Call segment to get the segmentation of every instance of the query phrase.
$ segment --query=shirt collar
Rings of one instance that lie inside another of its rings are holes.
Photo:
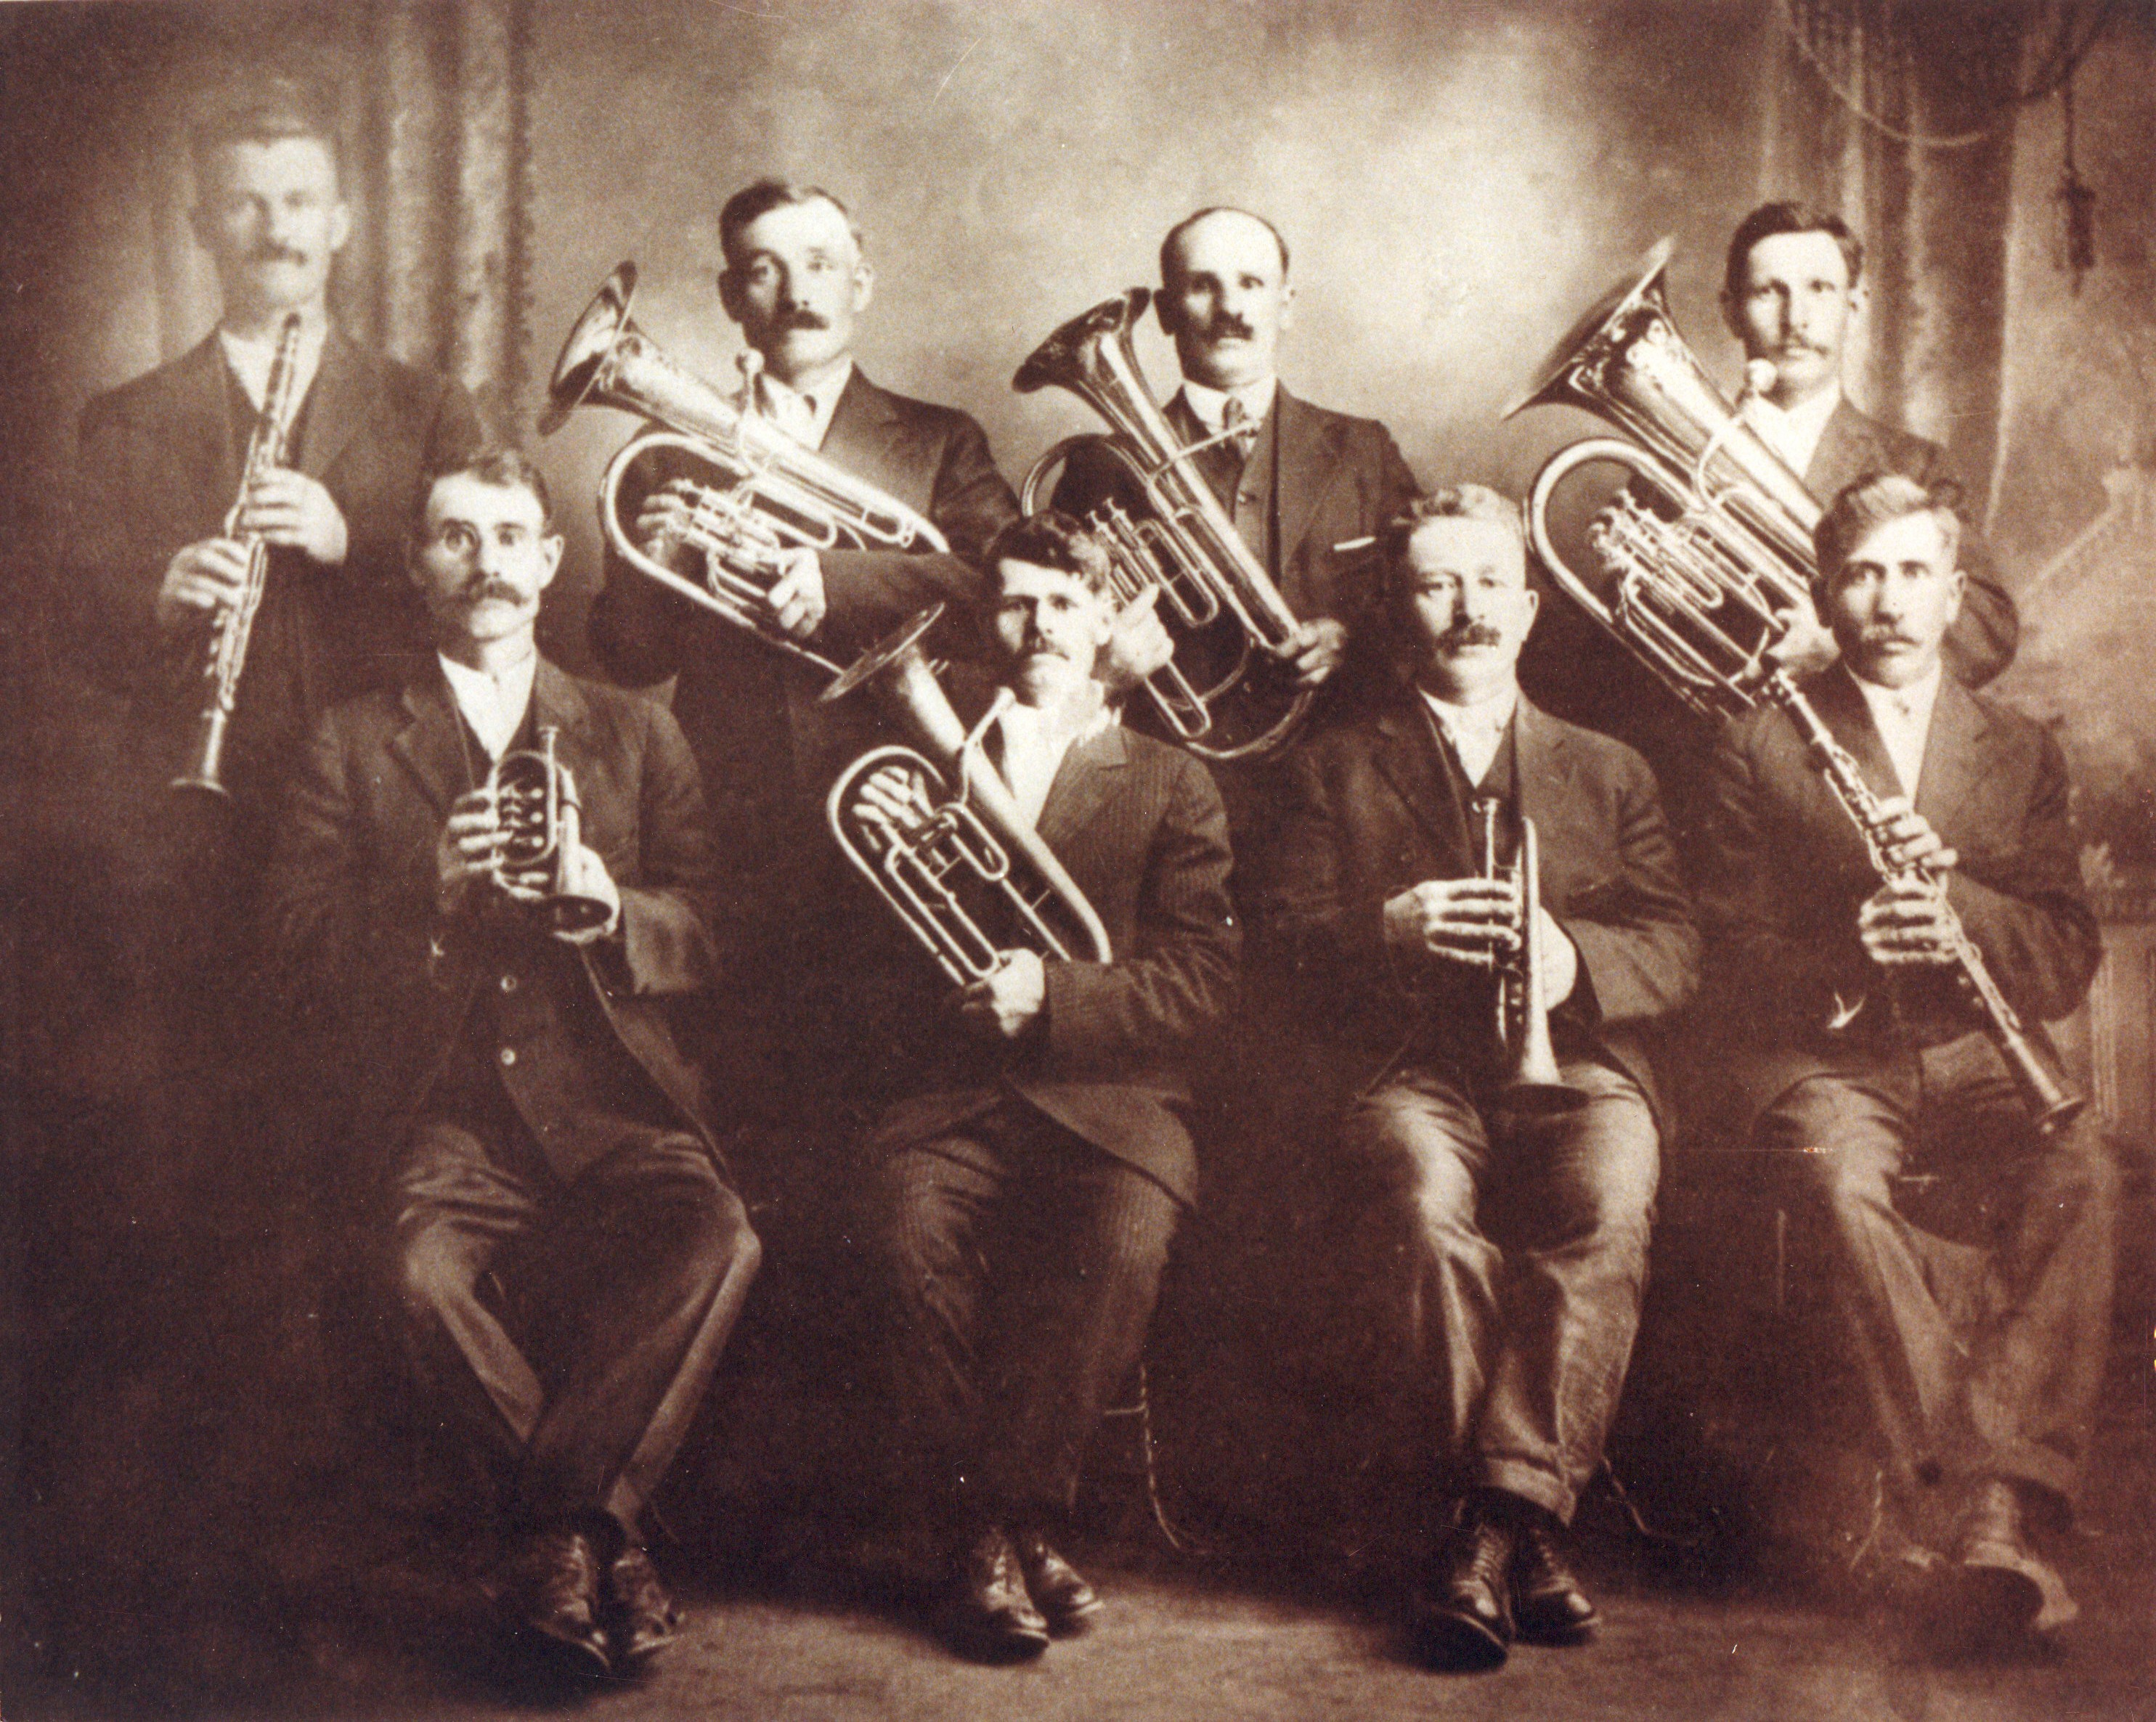
[[[1518,698],[1518,687],[1514,684],[1486,700],[1467,705],[1448,701],[1426,690],[1420,690],[1422,698],[1438,720],[1450,730],[1480,730],[1486,733],[1502,730],[1512,720]]]
[[[806,440],[806,446],[819,449],[828,432],[838,401],[850,381],[855,366],[850,356],[830,377],[820,382],[812,392],[803,392],[773,377],[767,370],[757,372],[758,406],[765,413],[783,426],[793,424],[793,403],[813,403],[813,409],[804,421],[813,428],[813,435]]]
[[[1943,681],[1943,661],[1936,659],[1925,677],[1899,689],[1870,682],[1851,669],[1850,674],[1877,722],[1882,713],[1928,723]]]
[[[437,657],[457,705],[492,758],[499,759],[521,726],[531,695],[539,656],[536,648],[495,676],[454,661],[438,651]]]
[[[275,332],[262,337],[242,336],[220,325],[215,332],[228,368],[239,381],[250,402],[259,413],[264,408],[278,339]],[[292,400],[295,403],[304,400],[319,367],[328,331],[326,320],[302,327],[295,354]]]
[[[1828,423],[1843,398],[1838,378],[1817,394],[1786,410],[1762,396],[1749,396],[1745,403],[1745,413],[1777,452],[1790,451],[1804,457],[1789,463],[1799,473],[1809,464]]]
[[[1270,375],[1230,391],[1219,391],[1185,379],[1182,391],[1192,412],[1209,434],[1221,431],[1226,401],[1232,396],[1240,402],[1251,426],[1261,424],[1272,409],[1278,387],[1277,376]]]

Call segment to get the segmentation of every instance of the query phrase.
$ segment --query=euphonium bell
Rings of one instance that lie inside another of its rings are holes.
[[[606,901],[570,889],[567,870],[581,843],[580,806],[572,776],[557,757],[558,731],[552,725],[540,728],[537,748],[505,752],[491,768],[483,787],[502,837],[489,876],[499,889],[525,887],[532,874],[547,871],[550,880],[537,906],[552,930],[578,932],[603,925],[613,911]]]

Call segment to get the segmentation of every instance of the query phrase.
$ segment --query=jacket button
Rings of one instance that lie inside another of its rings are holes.
[[[506,994],[516,992],[519,983],[516,976],[512,973],[501,975],[499,981],[501,991]]]
[[[516,1062],[516,1052],[513,1047],[503,1047],[498,1055],[500,1063],[505,1068],[512,1067]]]

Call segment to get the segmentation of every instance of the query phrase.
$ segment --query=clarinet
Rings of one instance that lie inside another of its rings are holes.
[[[1840,805],[1861,831],[1872,868],[1884,881],[1898,882],[1913,878],[1922,882],[1951,932],[1949,949],[1960,991],[1984,1017],[1985,1033],[1997,1048],[2021,1099],[2042,1135],[2048,1136],[2066,1126],[2083,1110],[2087,1100],[2067,1084],[2056,1053],[2041,1028],[2030,1031],[1999,987],[1976,944],[1947,899],[1944,879],[1927,868],[1896,868],[1887,858],[1884,834],[1890,820],[1880,799],[1865,782],[1856,760],[1836,741],[1827,726],[1786,672],[1777,672],[1766,682],[1766,695],[1788,714]]]
[[[247,569],[240,596],[217,618],[203,669],[208,688],[188,769],[172,780],[172,788],[230,794],[221,776],[222,757],[254,621],[266,587],[270,546],[262,536],[250,533],[246,539]],[[251,489],[261,477],[284,463],[286,438],[293,415],[302,318],[295,312],[289,314],[281,327],[265,390],[264,406],[249,440],[239,494],[223,521],[223,536],[234,536]]]

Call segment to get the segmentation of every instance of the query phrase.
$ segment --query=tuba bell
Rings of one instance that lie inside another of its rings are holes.
[[[660,423],[631,439],[611,460],[601,481],[598,505],[602,531],[611,548],[634,569],[773,647],[835,677],[843,667],[778,630],[756,607],[782,573],[784,552],[798,548],[948,551],[948,542],[934,524],[911,507],[803,447],[680,366],[648,337],[629,316],[637,271],[626,261],[612,272],[571,330],[557,358],[537,427],[549,436],[581,405],[610,406]],[[695,471],[686,544],[704,556],[706,577],[700,583],[644,553],[620,512],[620,491],[631,469],[657,455]]]
[[[534,873],[546,872],[549,879],[536,905],[553,931],[578,932],[603,925],[613,912],[608,902],[572,889],[567,870],[581,843],[580,803],[572,773],[557,758],[558,729],[550,725],[540,727],[536,748],[506,751],[490,769],[482,787],[501,836],[489,875],[495,886],[514,897]]]
[[[1287,741],[1306,718],[1314,695],[1280,674],[1301,624],[1240,535],[1192,457],[1229,434],[1186,446],[1156,404],[1137,359],[1132,331],[1151,299],[1142,286],[1096,306],[1059,327],[1024,361],[1012,384],[1022,394],[1054,384],[1076,394],[1108,423],[1110,432],[1065,437],[1036,460],[1022,487],[1021,506],[1033,513],[1047,474],[1080,448],[1099,448],[1137,484],[1146,502],[1137,515],[1109,500],[1086,520],[1110,550],[1114,596],[1123,605],[1150,588],[1159,589],[1158,612],[1183,656],[1185,640],[1224,636],[1220,662],[1197,683],[1174,661],[1147,681],[1147,694],[1173,737],[1204,758],[1228,761],[1270,753]],[[1230,741],[1219,735],[1230,702],[1255,709],[1245,721],[1255,732]]]
[[[1674,243],[1666,238],[1561,341],[1527,394],[1504,417],[1543,403],[1585,407],[1628,435],[1586,438],[1558,452],[1537,474],[1526,507],[1532,548],[1558,586],[1697,713],[1727,718],[1769,704],[1786,713],[1839,804],[1863,836],[1874,870],[1884,879],[1897,877],[1883,835],[1889,814],[1774,650],[1796,618],[1810,610],[1820,504],[1717,390],[1673,324],[1662,281]],[[1999,1053],[2023,1104],[2044,1135],[2058,1130],[2083,1109],[2041,1025],[2024,1025],[1933,878],[1929,880],[1953,928],[1955,981]],[[1547,515],[1557,486],[1580,468],[1599,462],[1622,466],[1635,479],[1590,524],[1588,542],[1604,567],[1599,586],[1568,563],[1549,531]]]
[[[1096,910],[1024,813],[978,747],[978,738],[1009,698],[1007,689],[970,733],[949,703],[919,642],[941,615],[941,605],[927,609],[856,662],[821,697],[840,700],[863,685],[872,686],[908,723],[934,761],[909,746],[882,746],[862,755],[842,772],[826,797],[827,819],[841,850],[954,984],[962,986],[992,973],[1014,939],[1057,961],[1112,961],[1110,938]],[[919,818],[901,825],[862,792],[868,778],[892,764],[905,767],[920,785]]]

